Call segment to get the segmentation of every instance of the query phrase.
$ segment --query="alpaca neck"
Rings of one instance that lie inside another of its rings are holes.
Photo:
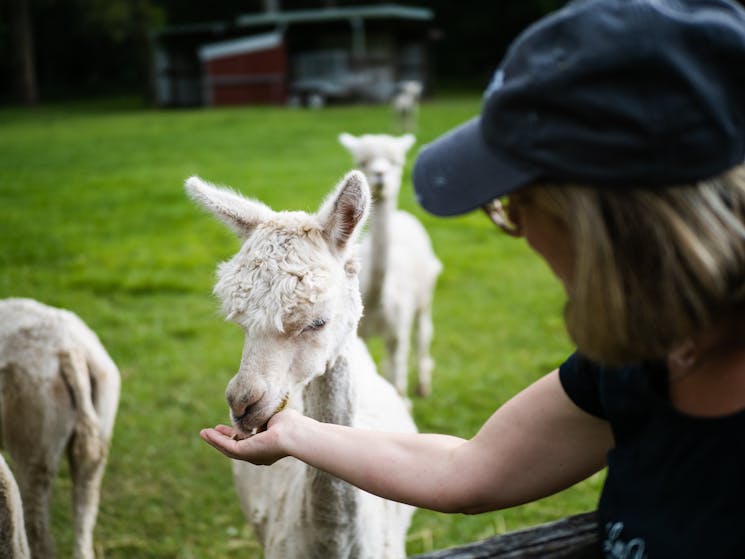
[[[325,373],[314,379],[303,391],[303,404],[306,415],[322,422],[344,425],[351,425],[353,408],[353,389],[350,376],[349,363],[343,352],[335,361],[328,365]]]
[[[380,304],[384,284],[387,272],[392,232],[392,221],[396,208],[396,201],[392,198],[384,198],[376,201],[373,207],[370,230],[371,244],[371,252],[369,264],[370,270],[370,278],[367,291],[364,295],[365,305],[369,308],[377,308]]]
[[[357,515],[357,489],[343,481],[320,470],[308,466],[308,477],[304,501],[307,517],[313,526],[314,540],[310,545],[313,549],[308,551],[308,556],[317,557],[356,557],[358,546],[355,524]],[[327,369],[324,374],[312,381],[305,389],[303,395],[304,412],[309,416],[319,421],[348,426],[352,424],[353,414],[354,391],[351,383],[349,362],[345,356],[341,354]]]

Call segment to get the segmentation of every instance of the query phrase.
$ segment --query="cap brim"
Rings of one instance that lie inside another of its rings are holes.
[[[535,169],[530,169],[505,155],[498,153],[485,143],[481,131],[479,116],[448,132],[422,148],[415,162],[413,172],[413,183],[418,202],[426,211],[439,216],[451,216],[469,212],[482,206],[493,199],[509,194],[536,180],[539,174]]]

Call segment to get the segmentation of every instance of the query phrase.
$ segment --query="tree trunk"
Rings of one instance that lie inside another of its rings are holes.
[[[30,0],[9,0],[11,28],[13,32],[13,44],[16,55],[17,81],[17,88],[19,100],[25,104],[32,105],[38,103],[38,93],[34,57],[34,44],[30,8]]]

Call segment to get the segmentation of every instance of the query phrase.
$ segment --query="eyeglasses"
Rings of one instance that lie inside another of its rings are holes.
[[[481,207],[492,222],[504,232],[509,235],[515,237],[520,237],[522,234],[522,229],[517,215],[514,200],[511,204],[509,196],[501,199],[494,199]]]

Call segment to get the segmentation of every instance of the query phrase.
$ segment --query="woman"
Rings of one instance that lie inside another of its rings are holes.
[[[201,437],[228,456],[264,465],[291,455],[379,495],[437,511],[479,513],[524,503],[560,491],[608,465],[608,475],[598,508],[603,548],[607,557],[733,557],[745,555],[745,538],[737,520],[745,493],[745,201],[745,11],[728,0],[577,0],[529,28],[514,42],[486,92],[482,114],[426,147],[415,162],[414,183],[421,206],[436,215],[453,215],[481,208],[507,233],[525,238],[532,249],[547,261],[567,292],[566,326],[578,349],[566,362],[500,407],[471,440],[436,434],[401,435],[361,431],[316,422],[289,410],[275,415],[266,432],[246,440],[234,441],[231,427],[204,430]]]

